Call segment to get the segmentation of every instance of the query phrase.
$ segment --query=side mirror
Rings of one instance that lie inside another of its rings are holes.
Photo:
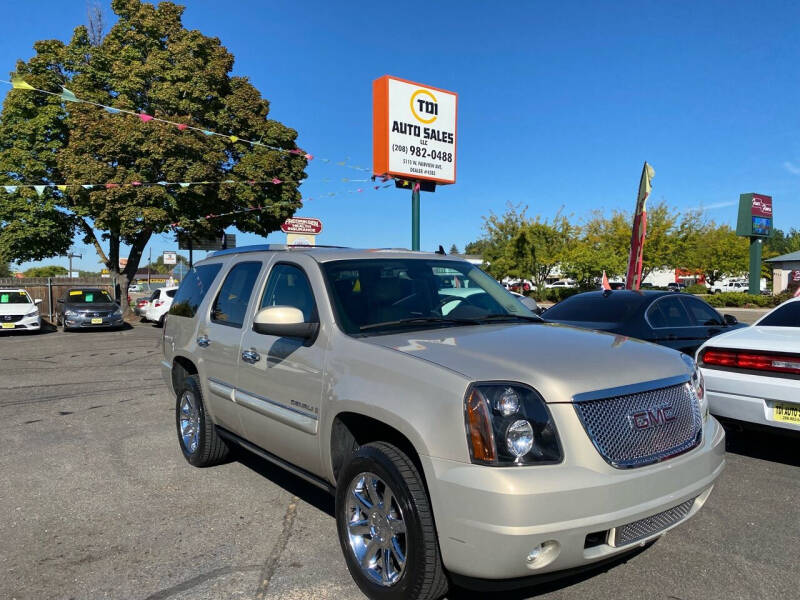
[[[738,319],[734,316],[729,314],[725,314],[723,317],[726,324],[727,325],[735,325],[739,323]]]
[[[57,298],[57,303],[62,304],[64,303],[64,299],[63,298],[59,298],[58,300]]]
[[[40,299],[35,299],[34,302],[35,305],[37,305],[41,304],[42,300]]]
[[[280,337],[295,337],[305,339],[309,339],[315,336],[319,327],[319,323],[308,323],[304,321],[303,313],[298,308],[287,306],[273,306],[262,309],[256,313],[253,324],[253,330],[258,333]]]

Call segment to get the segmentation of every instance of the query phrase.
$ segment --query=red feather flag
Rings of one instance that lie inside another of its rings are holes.
[[[635,290],[640,289],[643,258],[643,251],[646,235],[647,223],[646,202],[652,188],[651,181],[655,174],[654,168],[645,161],[641,176],[632,230],[631,247],[625,284],[626,289]]]

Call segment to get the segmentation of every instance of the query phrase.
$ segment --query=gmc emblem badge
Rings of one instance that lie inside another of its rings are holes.
[[[643,430],[660,427],[677,419],[671,405],[667,405],[652,409],[639,411],[629,414],[628,418],[631,428]]]

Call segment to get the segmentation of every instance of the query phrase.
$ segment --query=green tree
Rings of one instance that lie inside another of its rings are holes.
[[[460,254],[460,253],[456,244],[454,243],[453,243],[450,248],[448,254]]]
[[[28,268],[23,274],[27,277],[53,277],[61,275],[68,275],[68,269],[64,267],[56,265],[47,265],[45,266]]]
[[[165,265],[163,261],[163,254],[156,258],[156,260],[149,264],[144,266],[143,268],[147,268],[149,267],[152,273],[166,274],[171,272],[175,267],[177,265]],[[188,266],[188,259],[180,254],[176,254],[176,259],[178,264],[183,264]]]
[[[173,222],[202,236],[234,224],[239,230],[264,235],[274,230],[302,204],[298,184],[305,176],[306,160],[295,145],[297,132],[268,117],[269,104],[245,77],[231,76],[234,58],[218,39],[182,27],[182,7],[166,1],[155,6],[137,0],[112,0],[111,7],[119,19],[104,37],[92,40],[85,26],[77,26],[69,43],[49,39],[34,43],[35,55],[28,61],[18,61],[14,74],[35,87],[61,93],[63,85],[83,99],[231,135],[238,134],[284,150],[229,141],[226,137],[201,135],[156,122],[143,123],[136,116],[107,113],[90,104],[65,101],[62,97],[15,89],[7,95],[0,118],[0,184],[31,183],[116,183],[172,181],[265,181],[276,177],[285,183],[277,185],[130,186],[87,190],[70,186],[65,192],[47,187],[40,197],[28,187],[8,196],[0,192],[0,247],[7,247],[12,260],[35,260],[66,253],[76,233],[95,249],[120,291],[125,292],[139,265],[143,249],[152,235],[167,231]],[[260,205],[264,210],[205,220],[204,216],[245,209]],[[128,262],[122,273],[118,270],[119,257],[128,248]]]
[[[684,240],[680,266],[685,269],[702,271],[705,275],[706,281],[712,285],[722,278],[741,275],[747,272],[749,268],[749,254],[747,238],[737,236],[735,231],[727,225],[716,225],[713,221],[699,226],[695,225],[696,229],[688,234]],[[690,231],[688,227],[682,231]]]
[[[538,287],[542,287],[555,268],[563,259],[572,234],[572,229],[567,218],[559,212],[552,221],[526,217],[526,208],[509,205],[505,213],[499,216],[492,213],[484,219],[484,235],[482,239],[481,252],[486,270],[494,277],[498,279],[508,276],[532,280]],[[467,250],[472,253],[473,243],[467,245]]]
[[[0,277],[9,277],[13,276],[13,273],[8,262],[0,260]]]

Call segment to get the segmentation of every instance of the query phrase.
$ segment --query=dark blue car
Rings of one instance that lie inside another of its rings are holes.
[[[654,291],[608,290],[577,294],[565,299],[543,313],[542,318],[549,322],[561,323],[628,336],[670,347],[693,356],[698,347],[711,337],[744,326],[732,315],[722,315],[701,299],[685,293]]]

